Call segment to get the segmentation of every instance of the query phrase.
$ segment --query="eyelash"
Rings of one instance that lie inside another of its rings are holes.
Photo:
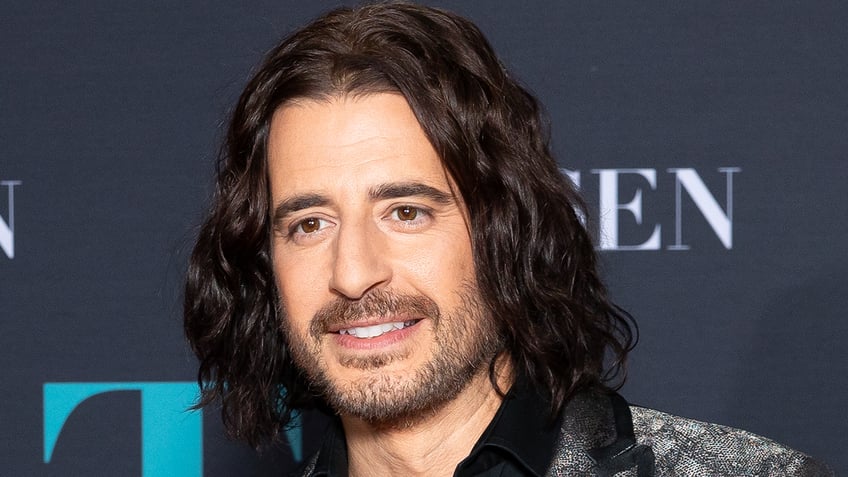
[[[413,228],[432,216],[432,210],[424,207],[412,205],[403,204],[390,209],[389,218],[394,221],[402,224],[403,227]],[[287,230],[286,238],[290,240],[295,239],[298,235],[303,236],[313,236],[322,232],[327,226],[328,220],[317,217],[307,217],[293,223]],[[408,220],[401,219],[398,214],[403,209],[409,209],[415,212],[415,218]],[[303,230],[304,224],[312,220],[318,221],[318,230],[311,232],[307,232]]]
[[[313,235],[319,233],[325,229],[328,221],[324,219],[317,217],[308,217],[293,223],[288,229],[287,238],[291,239],[298,235]],[[310,220],[314,220],[318,222],[318,229],[314,232],[307,232],[302,230],[304,224]]]
[[[391,209],[389,216],[394,220],[408,225],[417,224],[424,219],[429,218],[432,214],[431,210],[423,207],[405,204],[403,205],[397,206]],[[400,219],[399,212],[404,209],[409,209],[415,212],[415,218],[408,220]]]

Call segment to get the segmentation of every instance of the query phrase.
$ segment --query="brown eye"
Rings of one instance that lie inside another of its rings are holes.
[[[307,218],[299,223],[299,227],[302,232],[307,234],[317,232],[321,227],[321,221],[316,218]]]
[[[416,219],[418,215],[418,209],[414,207],[408,206],[403,206],[396,209],[396,213],[399,220],[406,221],[411,221]]]

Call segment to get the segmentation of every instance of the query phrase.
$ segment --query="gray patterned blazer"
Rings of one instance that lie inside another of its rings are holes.
[[[574,398],[566,407],[560,436],[553,460],[546,474],[553,476],[589,475],[625,477],[660,476],[833,476],[832,471],[806,455],[754,434],[729,427],[687,419],[650,409],[628,405],[621,396],[585,393]]]

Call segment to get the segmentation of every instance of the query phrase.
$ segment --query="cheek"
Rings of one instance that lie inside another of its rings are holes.
[[[420,247],[414,253],[407,253],[407,259],[398,262],[417,283],[424,289],[420,291],[430,294],[436,293],[433,298],[445,298],[454,292],[463,284],[475,282],[474,264],[470,246],[467,240],[460,237],[451,237],[429,242],[426,247]]]
[[[291,258],[283,259],[276,257],[273,265],[276,285],[279,292],[282,307],[285,312],[285,318],[288,322],[289,326],[298,331],[305,329],[314,314],[323,304],[320,291],[326,289],[326,283],[324,287],[319,286],[318,268],[312,267],[306,267],[299,261]]]

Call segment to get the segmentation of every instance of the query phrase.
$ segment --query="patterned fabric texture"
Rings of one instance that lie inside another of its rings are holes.
[[[634,429],[638,443],[651,447],[655,456],[656,476],[704,476],[708,475],[739,476],[829,476],[833,474],[830,470],[806,455],[754,434],[729,427],[682,418],[651,409],[631,406]]]
[[[833,471],[810,457],[755,434],[725,426],[697,421],[638,406],[630,406],[620,395],[597,392],[586,392],[573,398],[563,412],[560,432],[554,456],[546,475],[555,477],[568,476],[628,477],[717,476],[834,476]],[[304,464],[298,475],[309,476],[315,475],[317,455]]]
[[[628,405],[621,396],[596,393],[584,393],[571,401],[566,408],[556,455],[547,474],[553,476],[591,475],[624,477],[633,476],[833,476],[832,471],[806,455],[754,434],[733,428],[679,417],[651,409]]]

